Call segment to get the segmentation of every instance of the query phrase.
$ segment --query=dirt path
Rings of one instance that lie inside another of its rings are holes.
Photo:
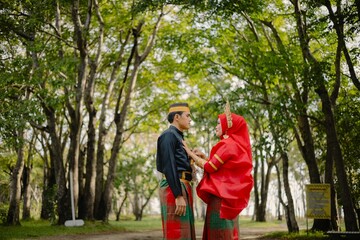
[[[160,229],[155,231],[136,232],[108,233],[97,234],[85,235],[77,235],[49,237],[36,238],[42,240],[99,240],[162,240],[162,233]],[[277,231],[287,231],[286,226],[281,226],[274,228],[240,228],[240,240],[249,239],[257,239],[265,235],[265,234]],[[198,229],[196,232],[197,240],[201,240],[202,231]]]

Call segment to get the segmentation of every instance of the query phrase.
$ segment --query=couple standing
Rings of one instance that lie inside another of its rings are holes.
[[[225,113],[219,115],[215,134],[221,139],[211,150],[209,158],[203,153],[197,150],[191,150],[184,141],[183,132],[189,129],[191,120],[190,109],[187,103],[175,103],[170,106],[168,116],[170,127],[161,134],[157,143],[157,156],[156,160],[157,170],[163,174],[159,191],[161,206],[163,233],[163,239],[170,240],[180,239],[185,240],[195,240],[194,216],[193,211],[193,200],[191,184],[193,170],[195,164],[204,170],[204,175],[196,189],[198,195],[207,205],[206,215],[203,232],[203,240],[231,240],[239,239],[239,233],[238,214],[247,206],[253,184],[252,172],[252,156],[247,125],[243,117],[230,112],[228,103],[225,108]]]

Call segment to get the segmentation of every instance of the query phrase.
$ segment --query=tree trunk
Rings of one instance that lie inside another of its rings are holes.
[[[359,208],[355,208],[356,214],[357,214],[358,224],[360,227],[360,209]]]
[[[149,203],[151,198],[152,198],[153,194],[154,193],[157,188],[158,190],[158,186],[156,186],[156,187],[152,189],[149,191],[149,195],[148,196],[144,196],[144,193],[143,196],[145,197],[145,201],[144,204],[142,204],[139,210],[138,215],[137,221],[141,221],[142,219],[143,213],[145,208],[148,204]]]
[[[72,121],[70,125],[70,142],[68,156],[69,170],[67,174],[68,176],[68,180],[70,183],[70,172],[74,173],[73,174],[73,192],[74,204],[75,212],[76,210],[78,205],[79,189],[79,162],[80,140],[80,132],[81,130],[80,125],[78,125],[80,121],[76,120],[74,120],[78,118],[73,115],[72,117]]]
[[[294,232],[296,233],[299,232],[299,228],[295,217],[295,211],[291,193],[290,190],[289,182],[287,178],[287,171],[288,167],[286,161],[288,161],[288,159],[286,153],[283,153],[282,156],[283,162],[284,164],[283,169],[284,187],[288,200],[289,198],[288,203],[287,205],[283,200],[281,196],[281,187],[280,172],[277,166],[275,165],[278,180],[279,186],[278,192],[279,200],[285,211],[285,215],[288,231],[289,233]],[[285,156],[285,161],[284,159]]]
[[[295,215],[295,210],[289,182],[288,173],[289,164],[288,155],[284,152],[282,152],[281,157],[283,161],[283,175],[284,187],[287,199],[287,203],[286,207],[287,217],[288,231],[291,232],[299,232],[299,229]]]
[[[90,79],[87,88],[85,96],[85,104],[88,111],[89,118],[88,127],[88,139],[86,151],[86,168],[85,186],[83,200],[79,202],[79,217],[85,219],[94,220],[94,213],[95,191],[96,169],[95,148],[96,140],[95,142],[96,129],[95,131],[96,117],[96,110],[93,105],[93,95],[95,79],[94,80],[96,67],[92,67],[91,69],[95,68],[90,74]]]
[[[260,202],[259,198],[259,194],[258,173],[260,171],[259,166],[259,158],[261,158],[262,152],[263,151],[259,150],[256,148],[254,152],[254,156],[253,158],[255,162],[254,165],[253,173],[254,183],[254,210],[252,220],[255,220],[257,215],[257,209],[259,209]],[[257,129],[259,132],[259,123],[255,120],[254,138],[256,143],[257,137],[257,133],[256,135]]]
[[[87,192],[86,194],[85,186],[86,182],[84,182],[84,179],[86,179],[87,174],[85,166],[86,150],[86,148],[83,144],[80,148],[79,161],[79,166],[78,177],[79,181],[78,183],[79,189],[78,208],[78,212],[77,217],[80,219],[87,219],[79,212],[86,212],[86,209],[84,203],[83,205]]]
[[[303,155],[309,169],[310,181],[312,183],[320,183],[320,177],[318,168],[316,163],[315,154],[312,136],[308,119],[305,112],[299,115],[299,128],[304,141]],[[301,12],[299,0],[293,1],[298,34],[301,50],[302,50],[303,58],[311,62],[312,61],[311,54],[309,48],[307,38],[308,40],[306,26],[302,19],[302,14]],[[313,231],[327,231],[329,224],[329,220],[315,219],[312,228]],[[314,81],[318,81],[318,79],[312,79],[312,76],[308,76],[308,72],[305,72],[305,78],[308,78],[309,82]],[[300,146],[299,137],[297,141]]]
[[[298,138],[297,139],[297,143],[308,168],[310,180],[310,183],[321,183],[320,179],[320,175],[316,160],[314,142],[308,117],[307,116],[306,109],[302,109],[300,114],[297,119],[298,119],[298,127],[302,141]]]
[[[275,167],[277,177],[278,185],[278,197],[279,203],[277,208],[278,210],[278,220],[282,220],[281,212],[280,210],[282,205],[284,207],[285,213],[287,217],[287,207],[285,203],[282,198],[282,187],[280,173],[279,168],[276,164],[274,167]]]
[[[135,189],[134,193],[133,208],[133,213],[135,216],[135,221],[140,221],[141,219],[141,209],[139,205],[141,204],[140,201],[140,199],[138,191]]]
[[[277,205],[277,219],[278,221],[282,221],[282,219],[281,206],[280,201]]]
[[[118,153],[120,149],[124,130],[123,129],[127,112],[127,110],[131,100],[131,95],[134,89],[136,83],[137,77],[138,69],[141,63],[135,60],[134,67],[131,78],[128,88],[124,103],[123,104],[120,113],[116,113],[115,118],[116,129],[116,133],[115,137],[111,151],[111,155],[109,161],[109,169],[105,185],[104,193],[103,198],[103,202],[105,205],[102,216],[102,221],[107,221],[110,212],[111,206],[111,201],[113,190],[113,183],[115,176],[117,159]],[[137,46],[137,44],[134,45]]]
[[[125,191],[125,195],[116,214],[116,221],[120,221],[120,217],[121,211],[128,197],[128,192],[130,191],[126,190]]]
[[[56,197],[56,180],[54,166],[54,162],[55,157],[52,157],[53,154],[50,142],[46,138],[44,133],[41,133],[43,142],[41,140],[42,148],[49,150],[50,159],[45,151],[43,158],[44,162],[43,171],[43,183],[42,202],[40,218],[46,220],[51,219],[55,219],[55,210],[54,212]]]
[[[96,177],[95,186],[94,209],[94,215],[95,219],[100,220],[102,219],[102,206],[101,202],[103,197],[104,183],[104,159],[105,145],[105,141],[108,131],[105,125],[106,120],[106,116],[110,100],[110,97],[113,92],[114,86],[117,78],[117,74],[123,61],[124,54],[125,52],[125,48],[129,41],[131,36],[131,31],[127,31],[126,35],[123,41],[121,41],[119,54],[116,60],[107,86],[107,90],[103,99],[101,106],[102,106],[100,115],[99,119],[98,136],[97,146],[96,161]]]
[[[31,187],[30,183],[32,168],[32,161],[31,163],[33,149],[35,142],[35,137],[37,133],[34,129],[34,131],[32,139],[29,144],[28,156],[27,157],[27,162],[25,165],[23,173],[23,212],[22,216],[23,220],[30,219],[31,215],[31,210],[30,212],[31,204]]]
[[[8,209],[6,224],[9,225],[20,225],[20,221],[19,217],[20,211],[21,186],[21,179],[23,171],[24,165],[24,130],[19,130],[16,135],[17,135],[19,140],[18,145],[16,148],[17,152],[17,159],[16,164],[12,171],[10,185],[10,192],[9,211]]]
[[[350,190],[347,182],[342,155],[336,132],[335,122],[331,106],[331,102],[326,88],[324,84],[325,81],[320,64],[317,61],[311,54],[307,39],[306,27],[301,18],[301,13],[299,1],[295,0],[294,3],[298,32],[300,44],[302,51],[303,57],[307,60],[311,70],[310,77],[316,87],[316,91],[320,98],[322,103],[322,108],[325,118],[325,126],[328,143],[327,141],[329,152],[326,153],[330,155],[329,158],[334,158],[338,180],[341,186],[341,196],[344,206],[345,223],[347,231],[358,231],[358,227],[356,222],[356,218],[350,193]],[[328,226],[324,226],[320,229],[314,229],[315,223],[314,221],[313,230],[322,230],[324,231],[328,230]]]
[[[328,9],[329,15],[330,18],[332,22],[338,38],[338,42],[343,52],[346,62],[348,66],[348,70],[350,74],[350,78],[357,89],[360,90],[360,82],[356,74],[356,73],[352,59],[347,48],[343,29],[344,21],[342,15],[342,10],[340,4],[338,4],[337,9],[337,15],[334,13],[332,5],[330,1],[331,0],[323,0],[322,2],[324,6]],[[356,4],[360,4],[358,0]]]
[[[46,220],[48,220],[56,217],[54,215],[55,213],[54,209],[55,205],[56,195],[56,190],[55,185],[56,187],[56,181],[53,168],[47,168],[45,165],[43,170],[44,174],[42,198],[42,202],[40,218]]]
[[[72,104],[70,99],[66,99],[66,105],[71,120],[70,123],[70,142],[68,155],[69,171],[73,173],[73,188],[74,208],[77,210],[79,194],[79,167],[80,141],[83,119],[82,114],[84,102],[84,94],[88,75],[87,71],[88,59],[88,49],[87,34],[84,34],[88,31],[92,16],[92,5],[93,1],[88,1],[88,10],[85,16],[86,18],[84,22],[85,24],[81,23],[79,9],[80,1],[73,1],[72,12],[72,19],[74,26],[74,40],[76,44],[79,55],[79,65],[76,66],[77,70],[75,94],[74,107]]]
[[[70,219],[71,215],[70,198],[69,192],[66,186],[65,168],[63,162],[63,150],[60,138],[57,131],[57,120],[56,113],[55,109],[50,106],[45,102],[43,102],[44,97],[40,97],[42,107],[47,119],[47,126],[46,130],[50,137],[50,143],[49,147],[50,157],[50,161],[53,165],[54,170],[54,174],[56,185],[56,201],[57,207],[56,212],[58,216],[58,225],[63,225],[66,220]],[[61,39],[60,11],[59,4],[60,3],[56,2],[56,10],[55,15],[56,21],[55,23],[57,31],[56,32]],[[53,188],[52,185],[52,181],[50,181],[47,191],[51,194]],[[60,47],[59,53],[59,57],[63,58],[63,53]],[[41,87],[46,90],[45,79]],[[49,179],[53,178],[50,174]]]
[[[64,225],[65,221],[71,219],[71,210],[70,197],[69,192],[66,186],[65,169],[64,170],[62,149],[59,137],[58,137],[56,129],[56,119],[54,109],[50,108],[43,103],[43,108],[45,113],[47,117],[47,127],[50,137],[51,143],[50,156],[51,160],[54,164],[54,170],[56,182],[57,190],[57,195],[56,199],[57,203],[58,225]]]
[[[331,212],[331,218],[329,222],[323,221],[324,227],[325,229],[326,227],[330,230],[333,230],[338,231],[337,214],[336,200],[337,202],[334,181],[334,165],[333,156],[332,154],[328,154],[326,155],[325,176],[325,183],[326,183],[330,184],[330,188]],[[330,137],[328,134],[326,138],[327,144],[327,151],[328,153],[332,152],[331,147],[330,141]],[[324,225],[328,223],[328,226]]]
[[[299,114],[297,118],[298,122],[298,126],[300,133],[300,135],[294,127],[294,131],[299,148],[302,155],[307,165],[309,173],[311,183],[320,183],[320,175],[316,160],[314,143],[311,130],[309,121],[307,117],[307,110],[304,108],[299,109]],[[294,89],[296,89],[295,94],[295,98],[297,102],[302,103],[303,106],[306,106],[308,97],[308,89],[306,80],[301,94],[299,90],[295,78],[291,75],[294,71],[291,64],[289,64],[289,72],[288,76],[293,77],[291,82]],[[281,53],[283,58],[290,63],[291,60],[286,52],[285,48],[277,31],[271,22],[261,21],[271,29],[276,40],[278,48]],[[323,220],[315,219],[314,222],[313,229],[325,229],[322,227],[327,220]],[[297,20],[299,32],[302,37],[302,33],[301,20],[299,15],[297,15]],[[294,2],[295,12],[298,12],[297,2]],[[286,210],[289,215],[289,206],[285,206]],[[303,76],[307,77],[306,72]],[[290,223],[289,228],[292,228]]]
[[[82,218],[92,220],[94,219],[95,188],[96,174],[96,160],[95,156],[96,136],[96,110],[94,106],[95,77],[99,63],[101,60],[101,52],[103,44],[104,25],[98,6],[97,1],[95,1],[94,4],[99,23],[98,51],[94,60],[90,62],[90,70],[89,79],[86,86],[85,93],[85,105],[89,116],[88,129],[88,140],[87,144],[86,161],[86,173],[84,195],[83,201],[81,201],[79,208],[79,217]]]
[[[287,143],[283,143],[279,140],[282,136],[277,132],[275,127],[271,120],[273,117],[273,111],[268,104],[266,107],[268,113],[270,125],[269,124],[270,129],[275,145],[275,152],[279,152],[281,156],[283,163],[283,174],[284,188],[287,199],[287,204],[283,203],[285,210],[286,214],[286,218],[289,232],[299,232],[299,228],[295,217],[295,213],[293,200],[291,192],[290,187],[288,176],[288,169],[289,167],[288,156],[284,149],[286,149],[286,145]],[[270,102],[265,85],[263,85],[263,93],[265,101]],[[277,163],[273,159],[271,166],[276,166]],[[280,40],[277,41],[280,42]]]
[[[124,77],[124,83],[128,77],[128,73],[131,65],[131,62],[134,61],[131,72],[130,80],[123,103],[120,110],[121,100],[123,88],[120,89],[120,93],[116,102],[114,122],[116,126],[116,132],[110,157],[109,162],[109,169],[106,180],[104,192],[102,200],[105,207],[102,210],[100,215],[103,221],[108,221],[108,217],[110,212],[111,206],[111,201],[113,190],[113,183],[115,176],[116,169],[116,165],[118,153],[121,147],[122,139],[124,131],[124,125],[127,114],[128,108],[130,104],[132,95],[136,84],[138,71],[141,64],[146,58],[149,54],[155,42],[155,38],[159,28],[163,13],[161,13],[158,18],[155,26],[153,30],[152,34],[149,38],[145,48],[143,54],[139,55],[138,48],[138,42],[140,38],[141,30],[144,22],[140,22],[136,28],[132,32],[134,39],[133,47],[130,55],[128,59],[128,63]]]
[[[344,214],[345,226],[347,231],[359,231],[357,223],[356,216],[349,186],[344,166],[344,162],[339,141],[337,136],[335,122],[331,106],[331,102],[326,88],[322,83],[316,90],[322,101],[322,110],[325,116],[325,120],[326,124],[325,128],[326,130],[328,145],[329,152],[326,153],[330,155],[329,158],[334,158],[337,176],[339,182],[340,188],[340,195],[344,209]],[[316,74],[319,74],[318,77],[321,77],[319,73],[321,73],[319,67],[315,68]],[[325,82],[324,78],[322,82]]]
[[[266,222],[266,212],[267,206],[268,192],[270,181],[270,179],[272,168],[275,165],[270,163],[269,162],[266,174],[264,175],[263,182],[264,180],[262,187],[261,185],[261,190],[260,194],[261,198],[261,201],[256,212],[256,221],[259,222]]]
[[[23,206],[22,219],[25,220],[26,220],[30,219],[31,215],[30,209],[31,205],[31,192],[30,177],[31,171],[32,169],[30,165],[24,167],[22,180],[23,184]]]

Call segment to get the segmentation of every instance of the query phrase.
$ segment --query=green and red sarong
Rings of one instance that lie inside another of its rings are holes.
[[[211,195],[209,202],[207,206],[206,215],[203,232],[203,240],[236,240],[240,239],[239,236],[239,226],[238,217],[232,220],[224,219],[220,218],[220,214],[221,198]]]
[[[194,222],[193,206],[193,202],[192,189],[190,184],[188,183],[181,182],[182,188],[182,194],[184,197],[187,204],[185,216],[179,216],[175,214],[176,205],[175,204],[175,198],[165,178],[160,183],[160,188],[159,193],[161,206],[161,210],[163,230],[163,240],[196,240]]]

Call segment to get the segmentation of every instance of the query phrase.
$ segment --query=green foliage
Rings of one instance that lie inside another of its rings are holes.
[[[241,0],[237,1],[227,0],[169,0],[153,0],[151,1],[136,1],[135,3],[134,12],[142,11],[158,9],[166,5],[178,5],[187,8],[195,8],[195,11],[208,11],[210,15],[214,14],[221,15],[230,16],[234,13],[238,13],[242,11],[251,12],[260,12],[267,2],[261,1],[249,1]]]
[[[55,225],[56,224],[57,216],[57,200],[56,202],[57,185],[54,185],[54,186],[45,190],[44,191],[43,197],[47,200],[45,202],[43,199],[43,207],[48,211],[49,215],[47,219],[49,219],[51,223],[51,224]]]
[[[16,161],[16,157],[8,148],[4,148],[0,144],[0,170],[1,168],[0,175],[0,206],[4,205],[3,210],[8,205],[10,196],[10,188],[9,190],[11,172]]]
[[[343,92],[343,95],[340,96],[342,102],[337,106],[336,111],[337,127],[338,135],[340,140],[344,158],[346,170],[347,171],[349,184],[352,195],[356,208],[359,208],[360,192],[360,171],[359,173],[360,165],[359,158],[360,154],[360,150],[357,145],[360,141],[360,110],[360,100],[358,97],[358,91],[349,86],[348,90]],[[342,186],[338,186],[339,188]]]
[[[5,224],[7,220],[7,214],[9,207],[9,205],[7,204],[1,204],[0,207],[0,224]]]
[[[119,169],[115,186],[119,188],[121,185],[123,189],[125,189],[142,193],[147,197],[150,189],[152,189],[157,186],[156,177],[153,172],[155,167],[154,164],[155,164],[154,153],[146,154],[147,149],[141,145],[140,139],[138,139],[139,142],[133,142],[130,146],[129,142],[125,145],[122,151],[123,153],[120,158],[119,165]],[[132,146],[137,146],[136,148],[132,148]],[[142,136],[142,140],[144,140],[144,136]]]

